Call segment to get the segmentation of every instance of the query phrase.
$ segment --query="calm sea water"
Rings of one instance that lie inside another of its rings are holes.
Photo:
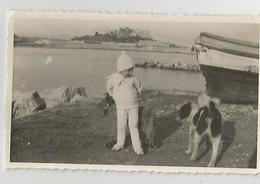
[[[116,65],[117,59],[120,55],[120,51],[112,50],[99,50],[77,49],[57,49],[35,48],[18,47],[14,49],[14,66],[13,89],[18,91],[25,92],[35,89],[41,90],[58,88],[64,86],[85,86],[87,91],[90,96],[103,94],[105,91],[105,77],[116,71]],[[205,90],[205,80],[201,73],[155,69],[136,68],[135,73],[145,88],[154,89],[163,89],[172,90],[170,89],[186,90],[200,92]],[[195,62],[195,58],[193,56],[185,54],[164,53],[142,52],[127,52],[135,61],[147,61],[151,60],[156,61],[178,61],[188,63]],[[46,60],[50,60],[47,63]]]

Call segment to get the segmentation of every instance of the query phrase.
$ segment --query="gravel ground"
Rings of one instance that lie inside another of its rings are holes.
[[[115,152],[105,147],[104,138],[107,133],[111,130],[111,123],[115,123],[113,115],[104,116],[102,106],[99,99],[90,99],[84,102],[77,102],[70,104],[62,105],[18,119],[12,120],[11,131],[11,162],[18,162],[64,163],[87,164],[109,164],[132,165],[149,165],[172,166],[206,166],[209,161],[211,151],[206,149],[205,143],[202,143],[199,151],[200,155],[197,161],[189,161],[189,155],[184,154],[188,144],[188,123],[179,123],[174,120],[176,115],[177,107],[182,104],[189,101],[196,102],[196,94],[183,92],[179,92],[145,91],[142,95],[141,99],[141,104],[145,106],[152,106],[156,108],[157,115],[156,124],[156,136],[159,143],[158,149],[145,148],[146,155],[142,156],[138,156],[133,152],[131,144],[127,140],[125,150]],[[222,142],[217,163],[217,167],[241,168],[256,167],[257,109],[252,105],[221,104],[218,107],[222,114],[223,118],[223,131]]]

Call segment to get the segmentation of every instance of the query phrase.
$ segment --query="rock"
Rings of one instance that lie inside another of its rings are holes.
[[[135,66],[138,67],[143,67],[143,64],[141,63],[136,63]]]
[[[75,100],[74,98],[76,98],[77,101],[82,99],[86,99],[87,98],[87,94],[85,88],[83,87],[78,87],[74,88],[72,87],[67,87],[63,92],[61,95],[61,101],[64,103],[68,103]]]
[[[148,65],[150,64],[146,61],[143,63],[143,67],[145,68],[150,67]]]
[[[32,93],[31,101],[32,105],[32,112],[37,112],[41,110],[44,110],[46,107],[46,103],[43,97],[42,99],[37,91],[36,91]]]
[[[181,66],[180,64],[180,69],[184,70],[188,70],[189,68],[190,67],[186,64],[182,64]]]
[[[12,118],[22,117],[28,115],[32,114],[33,112],[37,112],[41,110],[43,110],[47,107],[49,108],[57,105],[61,103],[67,103],[84,100],[87,98],[87,94],[85,88],[83,87],[63,87],[55,89],[47,90],[46,90],[41,93],[44,98],[41,98],[38,92],[36,90],[32,93],[23,93],[15,92],[13,97],[12,106]]]
[[[76,88],[68,87],[58,87],[60,88],[51,89],[47,89],[41,92],[42,96],[44,97],[48,108],[51,108],[57,105],[64,103],[68,103],[78,101],[85,100],[87,97],[86,91],[84,87],[74,87]]]
[[[172,69],[172,64],[170,64],[166,63],[166,65],[165,63],[163,68],[168,69]]]
[[[137,68],[138,67],[149,68],[159,68],[163,69],[178,70],[185,70],[189,71],[196,72],[200,71],[200,68],[198,64],[189,63],[191,64],[189,64],[183,63],[179,61],[162,61],[164,62],[158,61],[149,60],[144,62],[136,63]]]
[[[151,69],[152,68],[158,67],[157,66],[158,63],[154,63],[153,61],[150,65]]]
[[[12,116],[13,118],[22,117],[34,113],[32,112],[37,112],[46,108],[46,103],[43,97],[42,99],[37,91],[35,91],[30,95],[26,94],[22,95],[20,95],[20,97],[12,101]]]
[[[162,64],[158,62],[156,65],[157,68],[163,68],[163,65]]]
[[[16,101],[17,100],[12,100],[11,111],[11,118],[12,120],[15,116],[14,108]]]

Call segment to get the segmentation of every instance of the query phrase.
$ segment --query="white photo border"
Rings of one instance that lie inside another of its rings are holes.
[[[260,173],[260,163],[259,159],[260,153],[260,149],[257,149],[257,164],[256,168],[223,168],[215,167],[217,168],[203,167],[188,167],[166,166],[159,166],[113,165],[85,164],[67,164],[45,163],[10,162],[11,125],[11,109],[12,97],[13,63],[13,46],[14,24],[14,20],[19,19],[39,19],[84,20],[100,20],[115,21],[122,20],[129,21],[166,22],[185,22],[208,23],[241,23],[256,24],[260,25],[260,16],[213,16],[209,15],[205,16],[179,15],[140,13],[125,13],[117,12],[117,13],[89,11],[25,11],[13,10],[8,12],[8,32],[6,49],[6,64],[5,62],[6,69],[5,76],[6,74],[5,89],[5,139],[5,164],[6,168],[11,169],[23,168],[26,169],[52,169],[85,170],[119,171],[132,172],[148,172],[171,173],[228,173],[251,174],[255,174]],[[259,135],[260,137],[259,120],[259,108],[258,109],[257,138],[257,148],[260,148]],[[258,97],[258,107],[259,107],[260,101]]]

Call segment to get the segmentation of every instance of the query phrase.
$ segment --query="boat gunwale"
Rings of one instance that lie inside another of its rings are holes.
[[[206,37],[211,38],[222,41],[231,43],[244,46],[255,48],[259,48],[259,43],[257,43],[241,40],[236,39],[232,38],[225,37],[209,33],[205,32],[201,32],[200,35],[200,37],[204,37],[202,36]]]
[[[201,43],[197,43],[195,44],[199,45],[209,48],[207,49],[211,49],[223,52],[230,54],[236,55],[244,57],[247,57],[259,59],[259,53],[256,54],[247,52],[239,51],[238,51],[234,49],[221,48],[214,46],[213,46],[209,44]]]

